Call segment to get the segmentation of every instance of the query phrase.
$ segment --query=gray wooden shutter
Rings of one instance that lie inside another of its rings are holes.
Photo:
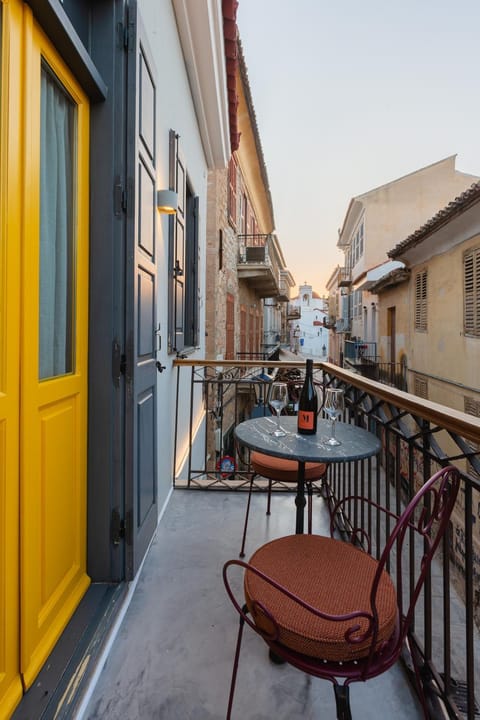
[[[143,27],[137,12],[137,4],[133,2],[129,6],[130,43],[127,64],[128,83],[127,88],[127,164],[128,186],[131,192],[127,213],[126,240],[127,245],[126,284],[127,386],[125,417],[125,464],[126,486],[125,490],[126,528],[126,579],[132,579],[139,568],[157,525],[156,427],[157,417],[156,323],[157,285],[156,181],[157,171],[156,137],[156,107],[157,95],[156,74]]]
[[[186,190],[186,172],[185,165],[180,148],[179,137],[174,131],[170,129],[170,176],[169,180],[170,188],[176,191],[178,195],[178,207],[176,215],[170,217],[169,224],[169,327],[168,335],[170,352],[180,352],[185,346],[185,264],[186,257],[185,236]]]
[[[199,329],[198,308],[199,303],[198,252],[199,198],[190,196],[187,202],[186,239],[187,244],[186,257],[188,272],[186,280],[187,284],[185,297],[186,307],[186,323],[185,344],[189,346],[194,347],[198,345],[198,333]]]

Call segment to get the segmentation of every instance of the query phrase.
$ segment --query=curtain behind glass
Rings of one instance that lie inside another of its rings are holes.
[[[73,290],[74,286],[73,265],[74,258],[73,213],[74,106],[50,72],[43,66],[41,81],[41,147],[40,170],[40,280],[39,303],[39,378],[43,379],[71,372],[73,368]]]

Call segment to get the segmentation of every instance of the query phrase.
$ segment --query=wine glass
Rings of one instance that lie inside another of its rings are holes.
[[[277,427],[271,434],[277,437],[281,437],[287,434],[280,426],[280,414],[282,410],[288,403],[288,391],[287,384],[282,382],[273,382],[270,388],[268,403],[275,410],[277,417]]]
[[[327,444],[333,446],[341,445],[341,442],[335,438],[335,424],[337,419],[341,417],[344,409],[344,393],[343,389],[333,388],[328,388],[326,391],[323,409],[330,418],[331,420],[331,437],[324,441]]]

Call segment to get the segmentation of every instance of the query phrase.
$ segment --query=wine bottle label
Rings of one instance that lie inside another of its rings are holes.
[[[312,411],[306,411],[300,410],[298,414],[298,429],[302,430],[314,430],[315,413]]]

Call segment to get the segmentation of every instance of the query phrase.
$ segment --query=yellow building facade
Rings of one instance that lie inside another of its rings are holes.
[[[372,291],[378,293],[380,346],[386,353],[391,345],[396,347],[396,362],[404,357],[407,365],[408,391],[426,400],[480,418],[480,182],[453,200],[443,209],[389,252],[389,256],[405,263],[410,274],[394,272],[373,286]],[[461,567],[465,566],[465,533],[462,517],[463,501],[461,497],[452,519],[452,545],[456,563]],[[480,577],[480,495],[475,489],[472,506],[477,514],[473,527],[474,574]],[[455,452],[455,443],[445,432],[437,433],[436,440],[449,455]],[[466,460],[463,469],[477,479],[480,475],[479,468]],[[480,435],[477,443],[471,443],[472,453],[477,452],[480,445]],[[392,328],[392,313],[396,318]]]

